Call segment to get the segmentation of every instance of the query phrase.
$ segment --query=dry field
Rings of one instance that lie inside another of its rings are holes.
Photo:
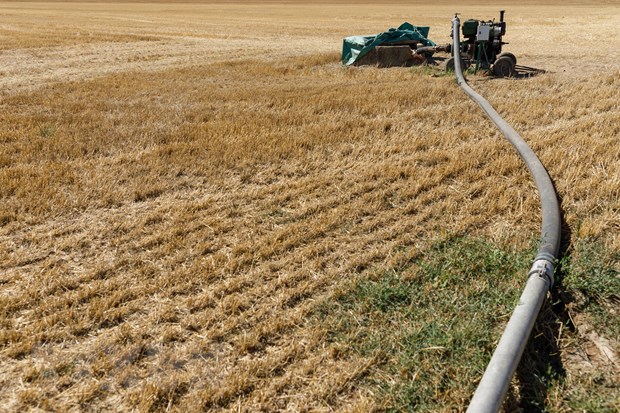
[[[526,261],[496,285],[491,278],[442,280],[424,277],[443,250],[436,243],[459,237],[482,239],[506,257],[528,255],[538,234],[540,211],[532,181],[511,148],[458,89],[453,79],[425,69],[342,68],[338,59],[343,36],[381,32],[404,21],[431,26],[430,38],[448,43],[451,19],[456,10],[464,17],[495,18],[499,6],[491,1],[468,7],[445,1],[393,3],[382,4],[232,3],[0,3],[0,411],[371,411],[376,410],[463,411],[524,282]],[[522,2],[504,1],[508,25],[507,48],[524,64],[549,71],[531,79],[497,80],[473,76],[470,81],[527,140],[546,165],[562,199],[566,228],[566,281],[547,308],[548,342],[553,343],[554,371],[542,371],[542,392],[515,381],[507,411],[616,411],[620,406],[619,361],[620,181],[620,56],[614,44],[620,25],[620,8],[611,2],[582,6],[570,1]],[[429,341],[397,369],[396,348],[408,348],[388,331],[410,328],[418,333],[441,321],[435,333],[467,326],[459,340]],[[498,300],[469,310],[458,299],[494,293]],[[390,390],[417,380],[421,385],[407,402]],[[427,304],[399,295],[393,285],[414,289]],[[397,281],[375,294],[373,288],[387,273]],[[429,299],[441,289],[451,311]],[[458,269],[469,259],[458,256],[449,264]],[[477,243],[464,242],[465,255]]]

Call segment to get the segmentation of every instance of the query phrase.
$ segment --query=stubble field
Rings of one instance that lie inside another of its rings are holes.
[[[424,68],[343,68],[338,61],[343,36],[376,33],[404,22],[431,26],[430,39],[448,43],[451,16],[494,18],[499,6],[491,2],[468,6],[442,1],[374,4],[242,3],[0,3],[0,411],[463,411],[521,291],[539,230],[540,212],[533,182],[516,154],[458,88],[452,77]],[[506,411],[618,411],[619,403],[620,279],[620,57],[613,45],[620,19],[620,9],[612,2],[583,6],[569,2],[530,3],[506,2],[509,50],[524,64],[548,71],[531,79],[501,80],[470,76],[471,85],[488,98],[539,155],[555,183],[564,211],[564,253],[557,290],[551,296],[508,397]]]

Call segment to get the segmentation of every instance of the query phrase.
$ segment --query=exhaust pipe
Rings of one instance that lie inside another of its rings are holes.
[[[467,95],[479,105],[513,146],[527,166],[534,179],[539,195],[542,208],[541,243],[518,304],[513,313],[467,409],[468,413],[497,413],[500,409],[512,377],[520,360],[541,307],[548,291],[554,284],[554,268],[559,251],[561,231],[561,218],[558,200],[551,180],[546,170],[534,152],[521,137],[495,110],[489,102],[471,88],[463,77],[460,57],[458,53],[460,49],[460,21],[456,15],[453,21],[453,49],[457,55],[454,61],[457,82]],[[500,20],[503,20],[503,12],[500,12]]]

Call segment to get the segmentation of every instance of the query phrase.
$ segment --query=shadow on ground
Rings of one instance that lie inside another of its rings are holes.
[[[510,78],[520,79],[533,77],[542,74],[547,73],[547,71],[542,69],[521,65],[516,65],[514,74]],[[439,70],[445,70],[446,61],[448,60],[448,57],[433,56],[427,59],[427,65],[435,68]],[[495,77],[489,72],[487,72],[483,69],[479,69],[478,73],[488,73],[490,77]],[[466,74],[470,73],[469,70],[471,70],[471,65]]]
[[[531,67],[519,65],[515,65],[515,73],[513,77],[516,78],[527,78],[539,75],[542,74],[547,72],[543,69],[539,69]]]

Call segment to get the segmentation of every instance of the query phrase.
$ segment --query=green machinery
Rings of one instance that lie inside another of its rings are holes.
[[[414,53],[424,55],[429,58],[436,52],[442,52],[451,53],[451,57],[446,60],[446,70],[454,70],[455,53],[459,55],[461,60],[463,70],[475,64],[475,71],[482,69],[491,71],[495,76],[506,77],[515,75],[516,57],[511,53],[502,53],[502,48],[505,43],[502,39],[506,32],[506,24],[504,20],[504,9],[500,13],[499,23],[493,20],[487,21],[469,19],[462,24],[462,32],[463,38],[460,43],[460,49],[458,53],[452,50],[452,45],[423,46],[416,49]]]
[[[462,25],[462,37],[460,55],[464,68],[475,65],[475,72],[479,69],[491,70],[494,75],[501,77],[511,76],[515,73],[516,57],[511,53],[502,53],[502,46],[507,43],[501,41],[506,32],[506,24],[504,20],[504,10],[501,10],[499,22],[492,21],[484,21],[473,19],[466,20]],[[446,63],[446,69],[450,70],[454,68],[454,62],[455,54],[452,50],[452,56]]]

